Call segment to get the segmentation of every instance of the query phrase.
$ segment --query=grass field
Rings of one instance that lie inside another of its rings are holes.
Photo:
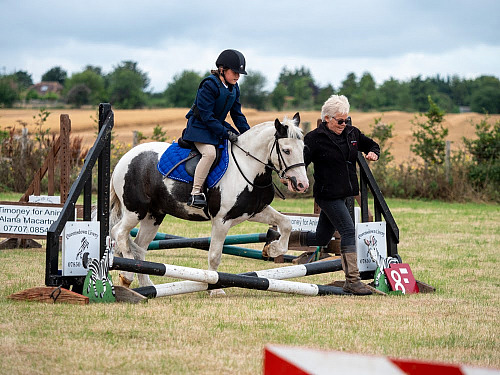
[[[185,374],[261,374],[263,347],[270,343],[379,355],[500,368],[500,277],[498,273],[500,238],[498,205],[476,204],[457,204],[389,199],[388,204],[400,228],[399,252],[405,262],[409,263],[416,278],[437,287],[436,293],[401,296],[339,296],[307,297],[233,288],[228,290],[226,298],[211,298],[204,292],[151,300],[141,305],[117,304],[80,306],[9,301],[6,297],[12,293],[44,283],[45,250],[0,250],[0,374],[91,373],[135,374],[140,373]],[[192,249],[155,251],[148,254],[147,260],[206,269],[206,252]],[[224,255],[219,271],[234,273],[276,267],[271,263]],[[193,237],[209,235],[209,223],[190,225],[170,218],[162,224],[161,231]],[[312,212],[312,200],[275,201],[276,209],[288,212]],[[342,279],[341,273],[300,278],[295,280],[322,284]],[[230,234],[262,232],[268,228],[260,224],[247,223],[233,228]],[[151,277],[154,283],[166,282],[165,278]],[[117,279],[117,272],[112,272],[113,280]]]

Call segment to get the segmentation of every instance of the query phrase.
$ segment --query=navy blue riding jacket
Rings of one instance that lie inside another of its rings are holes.
[[[327,126],[324,121],[318,127],[307,134],[304,139],[305,146],[304,151],[304,160],[306,164],[306,168],[312,162],[314,165],[314,176],[313,197],[325,200],[330,200],[359,195],[359,185],[356,170],[356,163],[358,150],[366,154],[371,151],[380,156],[380,147],[375,141],[365,135],[357,128],[353,126],[346,126],[341,134],[344,139],[345,152],[338,142],[334,134]]]
[[[240,93],[238,84],[233,85],[232,89],[226,88],[219,78],[214,75],[210,75],[202,81],[197,92],[194,104],[186,116],[188,120],[187,125],[182,137],[184,140],[216,145],[220,144],[222,140],[228,138],[227,132],[230,130],[236,134],[244,132],[250,128],[245,117],[241,111],[241,105],[239,101]],[[233,122],[239,132],[227,122],[225,120],[229,112]]]

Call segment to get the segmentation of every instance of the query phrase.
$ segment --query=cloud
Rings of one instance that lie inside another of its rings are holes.
[[[203,73],[212,68],[219,52],[227,48],[239,49],[246,55],[248,69],[259,71],[267,77],[269,87],[273,86],[282,68],[307,66],[320,85],[331,83],[337,87],[349,71],[360,75],[367,70],[380,82],[392,76],[401,79],[439,74],[466,77],[484,74],[499,75],[500,24],[497,19],[500,12],[500,2],[491,0],[475,0],[403,2],[396,0],[334,2],[329,0],[256,1],[222,5],[204,1],[168,1],[152,0],[140,2],[110,0],[106,2],[91,0],[85,2],[20,0],[3,0],[0,15],[0,66],[7,74],[16,70],[28,71],[36,82],[51,67],[60,66],[70,74],[81,71],[88,64],[99,66],[108,73],[123,60],[136,61],[141,69],[150,76],[152,91],[162,91],[176,74],[188,69]]]

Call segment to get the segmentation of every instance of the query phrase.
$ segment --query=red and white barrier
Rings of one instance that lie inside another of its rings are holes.
[[[333,351],[328,351],[299,347],[292,347],[276,345],[266,345],[264,352],[263,375],[333,375],[338,374],[361,375],[374,375],[379,374],[390,375],[500,375],[500,370],[439,363],[371,356]]]

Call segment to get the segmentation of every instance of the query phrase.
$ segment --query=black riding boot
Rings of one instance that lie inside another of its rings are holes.
[[[204,193],[200,193],[202,194],[192,195],[191,195],[187,203],[188,206],[201,209],[205,208],[207,205],[207,203],[206,198]]]

